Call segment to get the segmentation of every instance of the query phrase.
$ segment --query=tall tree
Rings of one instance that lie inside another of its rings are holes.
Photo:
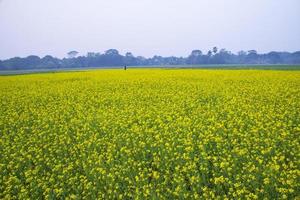
[[[213,52],[215,55],[218,51],[218,48],[217,47],[213,47]]]
[[[201,64],[202,51],[200,50],[193,50],[190,55],[187,59],[188,64]]]
[[[104,52],[106,53],[104,54],[109,55],[119,55],[119,54],[118,50],[114,49],[110,49]]]
[[[69,59],[70,58],[75,58],[78,54],[80,52],[75,51],[71,51],[67,53]]]

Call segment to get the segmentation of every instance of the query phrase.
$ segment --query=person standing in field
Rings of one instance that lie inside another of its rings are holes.
[[[125,66],[124,64],[124,70],[128,69],[127,68],[126,64]]]

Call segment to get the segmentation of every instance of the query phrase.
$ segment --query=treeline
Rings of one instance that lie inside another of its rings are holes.
[[[215,46],[213,49],[204,54],[201,50],[193,50],[188,57],[176,57],[172,56],[170,57],[154,56],[151,58],[147,58],[140,56],[135,56],[129,52],[122,56],[116,49],[109,49],[102,54],[100,53],[89,52],[86,56],[78,56],[78,51],[71,51],[67,54],[68,58],[59,59],[48,55],[42,58],[32,55],[24,58],[16,57],[9,59],[0,61],[0,70],[35,69],[68,68],[100,67],[119,66],[139,66],[162,65],[190,65],[213,64],[300,64],[300,51],[292,53],[286,52],[271,52],[264,54],[258,54],[256,50],[244,51],[240,51],[236,55],[225,49],[219,49]]]

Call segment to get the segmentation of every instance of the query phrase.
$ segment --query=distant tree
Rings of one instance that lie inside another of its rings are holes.
[[[239,51],[237,55],[237,63],[241,63],[240,64],[244,63],[247,55],[247,52],[242,50],[243,51]]]
[[[209,50],[206,55],[205,55],[203,60],[203,64],[210,64],[213,56],[213,54],[212,50]]]
[[[125,65],[136,65],[137,64],[136,59],[132,53],[131,52],[127,52],[125,55],[124,60]]]
[[[137,56],[136,58],[138,66],[139,65],[148,65],[147,59],[145,57],[141,56]]]
[[[288,55],[289,56],[285,56],[287,57],[286,60],[290,62],[288,63],[295,64],[300,64],[300,51],[297,51],[293,53]]]
[[[104,52],[106,53],[104,54],[109,55],[119,55],[119,54],[118,50],[114,49],[110,49]]]
[[[257,54],[257,51],[255,50],[250,50],[249,49],[248,54]]]
[[[188,64],[201,64],[202,56],[202,51],[200,50],[193,50],[190,55],[187,59]]]
[[[130,58],[134,57],[132,53],[131,52],[127,52],[125,55],[126,57],[130,57]]]
[[[88,58],[92,57],[96,57],[97,55],[97,53],[92,52],[88,52],[87,55],[87,57],[90,57]]]
[[[213,52],[215,55],[218,51],[218,48],[217,47],[213,47]]]
[[[148,60],[148,61],[150,65],[161,65],[165,64],[164,58],[161,56],[156,55],[154,56]]]
[[[193,56],[197,57],[202,55],[202,51],[200,50],[194,50],[192,51],[190,56]]]
[[[222,54],[230,54],[232,53],[224,48],[223,48],[221,49],[220,49],[219,53]]]
[[[210,49],[207,53],[207,56],[210,57],[212,56],[212,51]]]
[[[81,61],[81,63],[85,63],[86,66],[98,67],[102,66],[102,58],[100,53],[89,52],[88,51],[87,56],[86,58],[82,58]]]
[[[247,52],[246,52],[242,50],[243,51],[239,51],[238,53],[238,56],[246,56],[247,54]]]
[[[162,64],[165,65],[176,65],[178,61],[178,59],[176,57],[172,56],[168,57],[162,57]]]
[[[218,64],[227,64],[233,62],[233,60],[232,53],[223,48],[224,49],[222,49],[217,53],[215,54],[213,58],[213,62],[211,63]]]
[[[147,58],[140,56],[135,57],[131,52],[128,52],[123,56],[119,54],[118,50],[114,49],[109,49],[103,54],[90,52],[85,56],[81,56],[77,57],[78,51],[72,51],[68,53],[69,58],[58,59],[48,55],[42,58],[32,55],[24,58],[16,57],[0,61],[0,69],[3,70],[29,69],[52,68],[59,68],[86,67],[88,66],[93,67],[135,65],[167,65],[190,64],[238,64],[300,64],[300,51],[292,53],[286,52],[272,52],[265,54],[258,54],[256,50],[250,50],[247,52],[241,51],[236,54],[234,54],[224,49],[219,50],[215,48],[212,50],[208,51],[206,55],[203,55],[201,50],[193,50],[189,56],[185,57],[164,57],[157,55],[151,58]]]
[[[120,55],[118,51],[119,50],[114,49],[110,49],[104,52],[106,53],[102,56],[101,55],[101,60],[103,65],[112,66],[123,66],[125,64],[124,60],[124,56]]]
[[[274,52],[270,52],[266,55],[267,59],[267,62],[273,64],[277,64],[281,62],[281,57],[279,52],[276,52],[272,51]]]
[[[23,64],[26,65],[26,68],[35,68],[39,67],[39,66],[41,62],[41,60],[39,56],[31,55],[27,57],[23,60]]]
[[[2,60],[2,65],[3,65],[5,69],[13,69],[11,70],[18,69],[16,70],[21,69],[26,69],[27,67],[25,63],[24,64],[24,59],[26,58],[14,57],[7,60],[3,61]]]
[[[30,62],[38,62],[40,59],[40,57],[35,55],[31,55],[25,58],[25,59]]]
[[[259,60],[259,55],[258,55],[256,50],[249,50],[245,60],[246,63],[253,64],[258,64],[262,62]]]
[[[71,51],[67,53],[69,59],[70,58],[75,58],[78,54],[80,52],[75,51]]]
[[[61,65],[60,60],[49,55],[46,56],[41,59],[41,68],[57,68],[61,67]]]

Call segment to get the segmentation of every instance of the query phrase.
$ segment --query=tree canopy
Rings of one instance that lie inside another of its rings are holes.
[[[300,51],[292,53],[286,52],[277,52],[273,51],[265,54],[259,54],[256,50],[240,51],[236,54],[233,53],[225,49],[218,49],[217,47],[213,47],[211,51],[210,49],[205,55],[201,50],[197,49],[192,51],[188,57],[177,57],[173,56],[167,57],[156,55],[151,58],[147,58],[140,56],[134,56],[131,52],[127,52],[125,55],[121,55],[117,49],[109,49],[103,53],[95,52],[88,52],[86,56],[76,56],[80,53],[76,51],[71,51],[67,53],[67,58],[59,59],[48,55],[42,58],[32,55],[24,58],[16,57],[0,61],[0,70],[32,69],[68,68],[100,67],[119,66],[125,66],[123,65],[131,66],[142,65],[146,66],[155,65],[189,65],[212,64],[300,64]]]

